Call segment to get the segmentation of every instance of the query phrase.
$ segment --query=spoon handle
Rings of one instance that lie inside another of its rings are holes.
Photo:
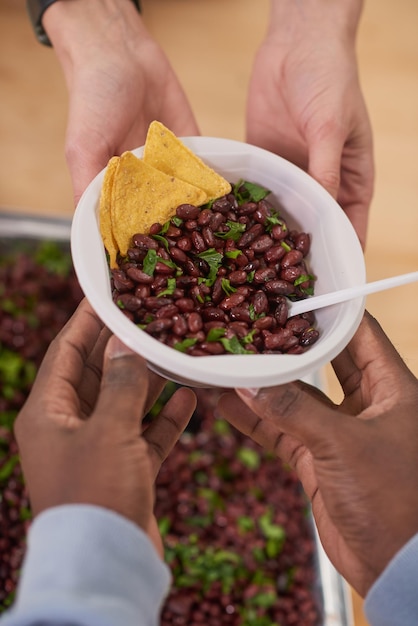
[[[412,272],[356,286],[346,288],[329,293],[311,297],[306,299],[291,303],[289,307],[289,316],[296,315],[346,301],[352,299],[413,282],[418,281],[418,272]]]

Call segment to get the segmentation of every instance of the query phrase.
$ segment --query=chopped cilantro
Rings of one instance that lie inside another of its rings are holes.
[[[233,294],[233,293],[237,291],[237,289],[231,285],[230,280],[222,277],[221,282],[221,286],[226,295],[229,296]]]
[[[186,338],[183,340],[178,342],[173,345],[174,349],[175,349],[181,352],[186,352],[188,348],[193,346],[196,344],[197,340],[196,338]]]
[[[167,279],[167,288],[161,291],[157,294],[157,297],[159,297],[167,295],[172,295],[174,291],[176,288],[176,279],[171,277]]]
[[[143,262],[143,269],[144,273],[150,276],[153,276],[158,259],[158,255],[154,249],[149,249],[147,252]]]
[[[246,181],[240,180],[233,187],[233,194],[240,204],[247,202],[258,202],[268,196],[272,192],[264,187],[263,186]]]
[[[246,229],[246,225],[239,222],[235,222],[227,219],[226,225],[230,229],[226,232],[218,231],[214,233],[216,237],[223,239],[231,239],[235,241],[238,241],[245,230]]]

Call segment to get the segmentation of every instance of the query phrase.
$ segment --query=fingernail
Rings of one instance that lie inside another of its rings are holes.
[[[245,399],[253,399],[258,393],[259,389],[257,388],[238,388],[240,389],[236,389],[237,394]]]
[[[118,357],[125,356],[132,353],[132,350],[125,345],[118,337],[112,336],[108,342],[107,351],[109,358],[113,359]]]

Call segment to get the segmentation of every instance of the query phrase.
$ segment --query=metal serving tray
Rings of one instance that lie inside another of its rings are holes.
[[[28,243],[38,241],[50,241],[61,242],[69,247],[71,228],[71,220],[67,218],[38,216],[30,214],[14,213],[10,210],[0,210],[0,257],[12,250],[15,244]],[[322,597],[324,609],[324,620],[322,626],[354,626],[354,622],[351,595],[349,587],[330,562],[321,545],[316,528],[312,520],[313,532],[317,548],[318,592]],[[307,381],[320,386],[322,382],[318,379]]]

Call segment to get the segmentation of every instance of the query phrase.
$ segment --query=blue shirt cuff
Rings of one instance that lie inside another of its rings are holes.
[[[396,624],[404,626],[416,626],[418,617],[418,533],[398,552],[368,592],[364,605],[365,614],[371,626],[392,626]]]
[[[3,626],[20,626],[38,623],[85,625],[94,626],[155,626],[159,624],[161,608],[169,588],[171,577],[168,567],[162,562],[147,535],[132,522],[112,511],[91,505],[65,505],[47,510],[35,518],[28,535],[28,547],[21,574],[16,601],[10,612],[5,618]]]

